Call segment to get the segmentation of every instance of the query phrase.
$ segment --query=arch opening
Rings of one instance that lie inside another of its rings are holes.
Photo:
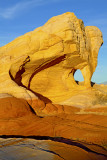
[[[74,78],[77,84],[80,85],[84,83],[84,79],[82,74],[80,70],[79,69],[77,70],[76,71],[74,75]]]

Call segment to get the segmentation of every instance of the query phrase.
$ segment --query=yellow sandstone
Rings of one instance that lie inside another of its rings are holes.
[[[97,58],[99,49],[103,43],[102,34],[98,28],[94,26],[86,26],[85,28],[83,21],[77,18],[73,13],[68,12],[61,15],[52,18],[43,26],[36,29],[35,30],[17,38],[13,41],[6,45],[0,48],[0,93],[4,94],[8,94],[18,98],[23,98],[29,100],[36,99],[40,98],[42,100],[46,99],[55,104],[75,105],[80,106],[84,106],[88,103],[89,106],[92,105],[97,97],[96,95],[103,95],[107,99],[105,92],[101,92],[102,86],[100,90],[91,87],[91,79],[97,65]],[[84,80],[84,84],[77,84],[74,78],[74,73],[79,69],[83,76]]]

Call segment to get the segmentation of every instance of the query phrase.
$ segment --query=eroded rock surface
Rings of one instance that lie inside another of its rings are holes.
[[[71,141],[66,139],[56,138],[55,138],[52,140],[50,140],[51,138],[48,140],[43,139],[43,140],[28,139],[24,138],[20,138],[14,139],[11,138],[7,139],[0,139],[0,157],[2,157],[2,159],[6,159],[10,160],[12,159],[16,160],[20,159],[27,160],[66,160],[78,160],[76,159],[83,160],[91,160],[89,159],[96,160],[106,160],[106,153],[102,148],[94,146],[93,144],[91,145],[86,144],[75,141]],[[95,147],[95,148],[93,151],[92,148]],[[100,153],[99,151],[100,148]]]
[[[107,116],[106,118],[107,110],[107,86],[97,85],[91,82],[91,78],[96,68],[98,52],[103,42],[101,31],[97,27],[91,26],[85,27],[82,20],[78,19],[73,13],[69,12],[52,18],[44,25],[18,38],[6,45],[0,48],[0,135],[5,135],[10,136],[14,135],[27,136],[36,136],[59,137],[67,138],[69,140],[77,141],[88,145],[93,144],[92,149],[96,150],[96,153],[92,152],[95,158],[91,155],[87,156],[87,152],[81,155],[81,148],[78,149],[78,154],[80,154],[83,159],[88,158],[91,156],[95,159],[99,159],[100,156],[104,160],[106,156],[105,153],[107,141],[106,134],[107,136]],[[84,78],[84,82],[80,83],[75,81],[74,76],[75,73],[79,68]],[[97,154],[100,150],[102,154]],[[78,158],[74,155],[74,160]],[[52,154],[55,149],[52,148]],[[77,152],[72,151],[73,154]],[[61,156],[64,157],[65,153]],[[55,158],[59,155],[55,155]],[[52,144],[53,147],[55,144]],[[66,145],[62,147],[66,147]]]
[[[31,98],[35,96],[29,91],[33,91],[38,97],[46,102],[52,102],[57,104],[61,104],[65,101],[71,98],[72,95],[76,95],[82,91],[82,92],[86,91],[87,92],[86,88],[91,86],[91,78],[96,68],[97,64],[97,58],[99,49],[103,42],[102,35],[101,31],[97,27],[89,26],[85,27],[83,21],[77,18],[73,13],[68,12],[66,13],[52,18],[43,26],[38,28],[33,31],[26,34],[16,39],[10,43],[0,48],[0,66],[1,64],[0,73],[0,80],[1,84],[0,89],[0,93],[7,93],[19,98],[33,99]],[[84,86],[77,85],[74,79],[74,75],[77,69],[80,69],[84,78]],[[44,97],[40,97],[41,94]]]

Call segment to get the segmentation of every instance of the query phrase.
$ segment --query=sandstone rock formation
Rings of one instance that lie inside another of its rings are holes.
[[[97,66],[97,58],[99,49],[103,43],[102,34],[98,27],[90,26],[85,27],[83,21],[79,19],[72,13],[69,12],[64,14],[51,18],[45,25],[36,29],[35,30],[15,39],[15,40],[0,48],[0,127],[0,135],[10,135],[37,136],[60,137],[84,142],[88,145],[92,144],[101,146],[104,153],[105,151],[107,139],[106,137],[107,133],[106,119],[107,109],[107,86],[97,85],[91,82],[91,78]],[[85,81],[81,83],[74,80],[74,76],[75,72],[80,69]]]
[[[46,102],[52,102],[58,104],[63,104],[62,102],[67,100],[71,98],[71,96],[76,94],[80,92],[86,88],[91,86],[91,78],[95,69],[97,65],[97,58],[99,49],[103,42],[102,35],[101,31],[97,27],[89,26],[85,27],[82,20],[79,19],[72,13],[69,12],[52,18],[43,26],[38,28],[33,31],[26,34],[16,39],[10,43],[0,48],[0,80],[1,84],[0,89],[0,93],[7,93],[12,95],[18,98],[23,98],[30,99],[38,97]],[[80,86],[75,82],[74,77],[75,71],[80,69],[84,78],[84,86]]]

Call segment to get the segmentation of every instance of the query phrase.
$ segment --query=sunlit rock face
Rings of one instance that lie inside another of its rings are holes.
[[[43,26],[38,28],[31,32],[27,33],[24,35],[19,37],[10,43],[0,48],[0,66],[1,64],[0,73],[0,93],[7,93],[19,98],[23,98],[31,100],[33,98],[38,98],[39,94],[46,98],[51,102],[55,103],[60,104],[70,98],[77,93],[82,92],[79,90],[85,90],[85,88],[90,87],[91,79],[97,65],[97,58],[99,49],[103,42],[102,35],[101,31],[97,27],[89,26],[85,27],[83,21],[77,18],[73,13],[68,12],[61,15],[52,18]],[[74,79],[74,75],[77,69],[80,69],[84,78],[84,86],[77,85]]]
[[[11,139],[8,145],[8,140],[0,139],[0,144],[1,148],[6,149],[6,154],[0,150],[0,157],[5,158],[15,159],[16,153],[18,153],[16,158],[23,159],[27,157],[41,159],[64,159],[71,160],[71,154],[73,160],[81,159],[84,160],[92,158],[95,159],[106,159],[107,135],[107,85],[98,85],[91,82],[91,78],[97,66],[97,58],[99,49],[103,42],[101,31],[97,27],[91,26],[85,27],[82,20],[78,19],[73,13],[68,12],[50,19],[47,23],[31,32],[19,37],[8,44],[0,48],[0,136],[5,135],[1,138],[24,138],[15,143],[15,139]],[[75,81],[74,76],[75,72],[79,69],[84,77],[84,82],[79,82]],[[29,139],[25,142],[25,137],[30,138],[34,138],[37,136],[42,137],[42,140],[49,140],[47,141],[39,141],[40,143]],[[21,146],[25,146],[23,150]],[[33,151],[32,147],[33,144]]]
[[[0,48],[0,92],[2,97],[6,95],[25,99],[38,115],[51,115],[64,112],[65,113],[71,112],[72,110],[77,111],[86,108],[103,106],[105,112],[105,107],[107,104],[107,90],[106,86],[97,86],[91,83],[91,78],[96,68],[97,64],[97,58],[99,49],[103,42],[102,35],[101,31],[97,27],[91,26],[85,27],[83,21],[77,18],[73,13],[68,12],[61,15],[51,18],[47,23],[31,32],[19,37],[13,41],[6,45]],[[80,69],[84,79],[84,82],[82,83],[75,81],[74,76],[75,72]],[[79,109],[73,109],[71,107],[67,108],[66,106],[79,107]]]

